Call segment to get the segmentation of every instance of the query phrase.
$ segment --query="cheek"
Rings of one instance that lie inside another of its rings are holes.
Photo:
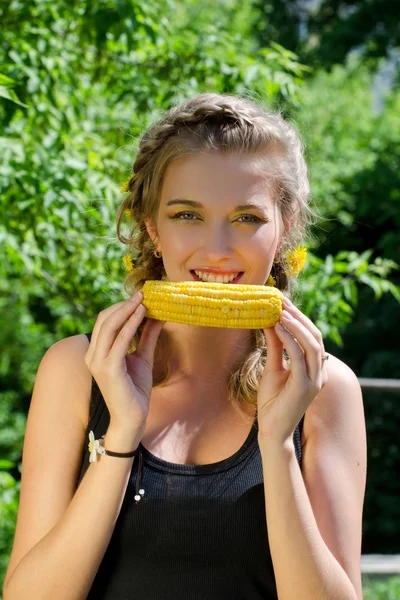
[[[267,232],[267,233],[255,235],[246,247],[246,252],[251,256],[253,261],[255,256],[258,266],[258,273],[261,278],[267,278],[271,271],[273,265],[274,257],[276,256],[279,239],[275,234],[275,232]]]
[[[255,248],[265,256],[270,254],[274,257],[279,241],[279,237],[275,229],[271,230],[264,229],[264,231],[260,230],[252,237],[251,242],[254,248]]]
[[[172,256],[181,257],[189,253],[190,253],[191,249],[196,247],[197,241],[196,243],[197,237],[190,233],[186,231],[181,231],[179,232],[173,231],[166,235],[165,252]]]

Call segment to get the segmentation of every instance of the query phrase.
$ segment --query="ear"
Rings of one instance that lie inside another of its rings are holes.
[[[156,228],[154,222],[150,220],[145,220],[144,222],[148,233],[150,238],[155,246],[156,246],[156,242],[157,236]]]
[[[287,224],[283,223],[283,228],[281,238],[282,247],[285,243],[285,242],[289,236],[291,228],[292,228],[294,221],[294,219],[292,219],[286,223]]]
[[[287,239],[288,239],[291,228],[294,222],[294,219],[290,220],[287,224],[284,223],[282,219],[281,220],[281,231],[279,241],[276,250],[280,252],[285,246]]]
[[[288,223],[286,227],[286,233],[289,234],[291,229],[294,222],[294,219],[291,219]]]

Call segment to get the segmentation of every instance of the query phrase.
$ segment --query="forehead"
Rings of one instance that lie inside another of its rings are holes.
[[[168,166],[164,178],[160,203],[164,204],[173,198],[184,198],[198,201],[205,205],[215,202],[229,204],[257,196],[258,200],[262,200],[265,205],[272,205],[272,185],[268,180],[268,168],[265,156],[255,155],[242,155],[238,154],[224,155],[213,153],[205,153],[181,158],[176,160]]]

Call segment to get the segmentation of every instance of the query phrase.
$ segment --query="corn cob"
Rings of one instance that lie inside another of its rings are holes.
[[[282,309],[283,294],[279,289],[268,286],[239,284],[227,284],[215,282],[147,280],[142,287],[143,299],[142,303],[146,309],[146,317],[161,320],[184,324],[214,327],[249,329],[266,328],[274,326],[279,320]]]

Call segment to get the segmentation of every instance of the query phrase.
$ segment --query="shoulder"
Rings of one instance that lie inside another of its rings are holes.
[[[86,381],[91,375],[85,363],[85,356],[89,347],[89,341],[85,334],[79,334],[64,338],[54,343],[45,353],[40,363],[39,370],[46,370],[49,375],[53,367],[57,372],[70,373],[71,376],[76,377],[78,382]]]
[[[339,425],[342,418],[348,420],[353,418],[353,426],[357,421],[359,426],[363,426],[364,422],[364,418],[362,394],[361,388],[357,377],[353,370],[344,362],[329,352],[329,359],[325,362],[324,367],[327,371],[328,378],[327,382],[308,408],[305,414],[304,424],[305,438],[327,428],[333,428]]]
[[[62,339],[54,343],[48,350],[46,354],[51,353],[53,354],[61,352],[69,353],[72,351],[78,351],[81,355],[82,351],[85,354],[89,346],[89,340],[85,334],[77,334]]]
[[[89,347],[89,341],[85,334],[78,334],[61,339],[54,343],[46,352],[41,360],[37,374],[37,383],[52,386],[53,383],[64,381],[66,386],[71,389],[75,390],[70,401],[76,400],[77,404],[76,409],[85,429],[89,417],[92,376],[88,368],[85,363],[85,356]]]

